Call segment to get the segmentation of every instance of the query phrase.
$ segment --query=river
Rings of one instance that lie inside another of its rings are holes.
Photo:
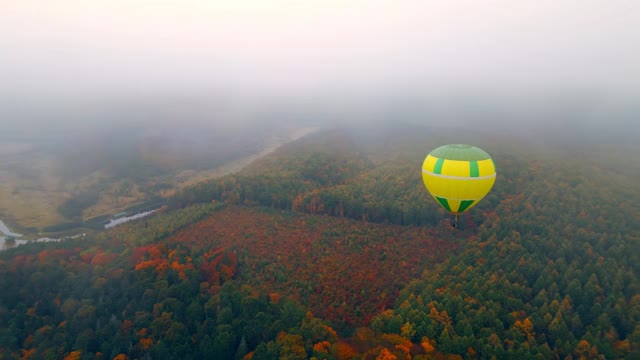
[[[129,216],[110,220],[106,225],[105,223],[105,229],[108,229],[129,221],[141,218],[149,215],[155,212],[160,209],[154,209],[156,210],[152,210],[143,212]]]
[[[82,233],[72,236],[67,236],[60,238],[55,238],[43,237],[33,240],[28,240],[20,239],[23,234],[13,233],[0,219],[0,233],[5,234],[0,237],[0,251],[26,244],[30,242],[58,242],[63,239],[83,237],[87,234]],[[110,220],[109,222],[105,224],[105,230],[127,222],[133,220],[145,217],[155,212],[160,209],[155,209],[128,216]],[[6,237],[13,237],[14,239],[8,242]]]
[[[23,235],[11,231],[5,223],[0,219],[0,232],[4,236],[0,236],[0,251],[6,250],[14,247],[26,244],[32,242],[57,242],[62,240],[62,238],[56,238],[42,237],[34,240],[30,240],[20,239]],[[82,233],[74,236],[66,237],[64,238],[72,238],[83,237],[87,234]],[[8,236],[14,239],[7,241]]]
[[[5,236],[9,236],[18,237],[22,236],[22,234],[14,233],[10,230],[2,220],[0,220],[0,232],[4,234]]]

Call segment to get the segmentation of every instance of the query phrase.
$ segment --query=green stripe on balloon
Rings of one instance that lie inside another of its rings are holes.
[[[458,212],[463,212],[473,204],[475,200],[465,200],[461,201]]]
[[[442,169],[444,162],[444,158],[438,158],[435,164],[434,169],[434,174],[441,174]]]
[[[476,161],[470,161],[470,176],[473,177],[478,177],[479,175],[479,171],[478,162]]]
[[[451,211],[450,205],[449,204],[447,200],[447,199],[439,197],[436,196],[437,201],[448,211]]]

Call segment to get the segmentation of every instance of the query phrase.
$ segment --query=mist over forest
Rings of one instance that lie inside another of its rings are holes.
[[[32,0],[3,3],[0,20],[0,359],[228,359],[243,360],[280,359],[369,360],[418,359],[640,359],[640,60],[640,7],[636,0],[543,0],[532,2],[461,0],[441,3],[428,1],[168,0],[60,0],[50,4]],[[449,189],[448,196],[432,192],[433,179]],[[470,144],[447,149],[445,144]],[[460,195],[464,186],[475,192]]]

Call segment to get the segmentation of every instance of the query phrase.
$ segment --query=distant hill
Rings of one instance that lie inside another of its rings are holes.
[[[244,163],[263,152],[270,150],[297,137],[299,128],[283,126],[264,128],[257,126],[239,129],[220,129],[212,126],[178,127],[161,124],[150,127],[119,124],[103,129],[86,129],[76,132],[53,132],[54,137],[42,138],[36,133],[30,138],[23,134],[19,142],[6,143],[0,150],[0,218],[27,233],[62,227],[72,227],[94,217],[110,215],[147,202],[157,203],[177,189],[200,180],[220,176],[237,162]]]
[[[9,325],[0,331],[0,352],[4,357],[135,358],[337,359],[528,358],[640,358],[640,197],[634,149],[620,143],[619,152],[593,152],[604,145],[591,140],[550,138],[543,142],[527,140],[526,134],[506,136],[455,129],[398,126],[373,129],[345,129],[318,133],[282,147],[237,173],[186,187],[169,199],[167,208],[155,216],[109,230],[87,240],[27,246],[0,253],[0,323]],[[491,194],[461,219],[461,230],[449,227],[449,219],[421,185],[420,166],[429,149],[452,142],[473,143],[492,154],[499,175]]]

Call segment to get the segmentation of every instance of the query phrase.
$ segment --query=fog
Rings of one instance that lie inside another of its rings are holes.
[[[0,122],[4,136],[23,136],[33,130],[69,132],[131,124],[178,125],[195,124],[227,128],[282,122],[301,125],[338,124],[404,119],[408,121],[476,126],[518,124],[521,129],[564,121],[575,124],[634,126],[640,87],[640,4],[633,0],[527,1],[490,0],[432,1],[249,0],[227,1],[201,0],[59,0],[54,2],[23,0],[3,2],[0,11]]]

